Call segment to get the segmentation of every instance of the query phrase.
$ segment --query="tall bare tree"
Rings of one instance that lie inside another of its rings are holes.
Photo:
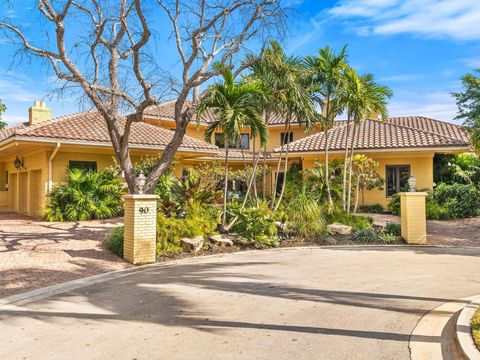
[[[181,144],[188,124],[197,112],[198,87],[227,68],[238,73],[248,66],[234,67],[236,60],[245,50],[247,43],[254,38],[262,44],[272,36],[277,34],[284,23],[286,12],[282,0],[122,0],[111,1],[91,0],[38,0],[32,10],[25,10],[24,3],[22,11],[32,11],[31,17],[39,14],[40,18],[29,30],[14,22],[15,18],[0,18],[0,26],[6,38],[23,53],[46,60],[58,79],[62,88],[77,88],[105,120],[116,157],[124,172],[129,191],[133,193],[137,192],[133,167],[129,152],[129,141],[132,123],[143,119],[143,114],[148,107],[159,104],[162,98],[175,95],[175,133],[155,165],[147,176],[146,192],[153,192],[161,175],[167,170]],[[171,61],[180,63],[180,78],[168,75],[168,81],[158,76],[168,72],[158,66],[156,59],[166,55],[156,53],[160,36],[173,39],[176,47],[176,52]],[[43,41],[37,34],[43,34],[54,41]],[[6,1],[15,7],[13,1]],[[224,65],[216,67],[215,62]]]

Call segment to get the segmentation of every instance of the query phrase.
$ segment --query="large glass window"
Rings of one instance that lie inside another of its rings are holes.
[[[92,161],[69,161],[69,168],[72,169],[79,169],[83,171],[93,171],[93,172],[97,171],[97,163]]]
[[[408,180],[410,176],[410,165],[386,165],[386,193],[387,197],[390,197],[396,193],[403,191],[408,191]]]
[[[247,133],[242,133],[240,138],[237,142],[236,144],[229,144],[229,148],[234,148],[241,149],[241,148],[245,149],[249,149],[249,134]],[[220,148],[225,148],[225,146],[224,137],[222,133],[215,133],[215,145],[219,147]]]
[[[293,132],[282,132],[280,135],[280,143],[281,145],[285,145],[293,141]]]

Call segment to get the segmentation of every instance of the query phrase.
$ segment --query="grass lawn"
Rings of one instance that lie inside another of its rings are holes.
[[[474,341],[478,349],[480,350],[480,308],[479,308],[474,315],[471,321],[471,330]]]

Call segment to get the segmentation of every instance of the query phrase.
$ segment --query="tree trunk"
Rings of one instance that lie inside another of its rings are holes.
[[[223,210],[222,221],[222,225],[225,229],[226,223],[227,208],[228,190],[228,160],[228,154],[229,150],[228,145],[228,141],[226,137],[224,135],[224,142],[226,151],[225,152],[225,163],[224,184],[224,197]]]
[[[188,123],[192,120],[194,112],[192,108],[182,111],[186,96],[185,94],[181,94],[177,100],[175,107],[175,116],[176,128],[172,139],[166,147],[162,155],[158,161],[147,176],[145,187],[145,193],[149,194],[153,193],[158,183],[160,176],[164,174],[168,169],[173,159],[175,154],[182,143]]]
[[[281,192],[277,203],[274,209],[276,211],[279,207],[281,203],[284,193],[286,181],[288,166],[289,146],[290,141],[288,136],[286,147],[284,173]],[[288,127],[287,134],[290,132],[291,128],[291,115],[289,115],[288,118]],[[278,175],[277,177],[277,182],[278,180]]]
[[[349,143],[348,139],[350,132],[350,116],[348,116],[347,123],[347,132],[345,142],[344,162],[343,175],[342,199],[343,212],[344,211],[346,211],[346,200],[347,188],[346,190],[347,184],[347,175],[348,155]]]
[[[266,178],[267,174],[266,159],[266,146],[264,146],[263,149],[263,166],[262,173],[263,171],[262,178],[262,199],[265,200],[266,196]]]
[[[283,149],[283,143],[281,146],[281,150],[277,164],[277,168],[275,176],[275,182],[273,188],[273,196],[271,205],[272,209],[273,209],[275,205],[276,195],[276,190],[278,181],[278,177],[280,169],[282,159]],[[288,118],[287,121],[285,124],[284,132],[284,136],[287,136],[288,124]],[[287,143],[287,150],[288,148],[288,141]],[[283,140],[282,137],[281,140]]]
[[[355,204],[353,213],[356,214],[358,206],[359,195],[360,177],[358,174],[357,176],[356,191]]]
[[[330,186],[329,169],[329,153],[328,134],[328,130],[330,119],[330,94],[328,94],[327,98],[325,122],[325,126],[324,130],[325,136],[325,182],[327,190],[328,201],[331,209],[335,208],[334,207],[333,201],[332,199]]]
[[[351,199],[352,171],[353,166],[354,148],[354,144],[356,133],[356,128],[357,126],[354,122],[352,138],[351,142],[350,151],[351,152],[349,162],[349,171],[348,190],[347,213],[348,214],[350,214],[351,204]]]

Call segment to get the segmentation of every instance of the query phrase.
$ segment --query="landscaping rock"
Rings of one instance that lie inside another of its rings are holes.
[[[209,240],[218,245],[223,246],[233,246],[233,242],[231,239],[227,238],[220,234],[216,235],[213,235],[209,237]]]
[[[352,228],[353,227],[338,223],[334,223],[327,226],[328,231],[339,234],[346,235],[351,234],[352,232]]]
[[[248,246],[255,242],[253,241],[252,241],[236,233],[230,233],[228,236],[228,238],[232,240],[234,244],[242,246]]]
[[[335,238],[330,236],[330,237],[325,238],[325,244],[328,245],[336,245],[337,242]]]
[[[193,238],[181,238],[180,241],[182,248],[186,251],[195,253],[199,251],[203,248],[204,240],[203,236],[200,235]]]

